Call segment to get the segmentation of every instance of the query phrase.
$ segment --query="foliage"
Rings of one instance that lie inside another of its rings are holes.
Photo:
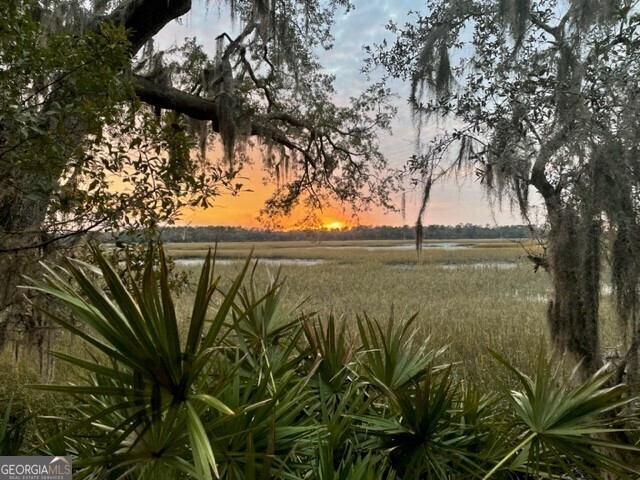
[[[54,317],[55,321],[90,346],[89,357],[57,352],[56,356],[78,370],[80,381],[71,385],[44,385],[37,388],[73,395],[78,402],[63,421],[69,425],[44,443],[44,449],[63,448],[74,455],[80,478],[182,478],[313,478],[326,479],[409,478],[473,478],[516,475],[524,470],[555,476],[570,471],[568,465],[581,466],[600,479],[600,467],[626,476],[634,467],[614,462],[590,447],[618,446],[590,437],[594,432],[617,431],[623,418],[602,420],[598,414],[614,411],[631,400],[620,387],[604,388],[608,376],[602,373],[574,387],[562,383],[542,356],[533,381],[500,358],[521,384],[518,391],[503,387],[503,401],[482,395],[458,380],[453,366],[436,363],[442,351],[411,345],[411,320],[404,325],[362,317],[359,322],[362,345],[347,341],[348,331],[331,316],[325,324],[303,316],[297,319],[281,307],[281,283],[277,277],[262,291],[252,279],[242,286],[251,263],[248,259],[227,289],[214,274],[216,260],[209,255],[202,270],[192,313],[185,326],[178,321],[168,285],[164,260],[157,273],[149,261],[141,284],[128,291],[111,266],[98,254],[99,269],[107,290],[96,287],[95,269],[75,261],[66,261],[65,269],[81,286],[75,293],[55,269],[48,269],[46,281],[35,287],[68,305],[75,318]]]
[[[52,318],[56,323],[73,332],[110,360],[111,366],[102,366],[96,357],[91,361],[58,352],[57,357],[86,371],[88,386],[44,386],[40,388],[76,395],[90,394],[88,404],[79,407],[83,419],[59,435],[69,435],[92,424],[106,432],[86,444],[69,446],[81,456],[78,466],[84,467],[84,476],[91,475],[96,465],[101,465],[107,473],[112,470],[128,471],[157,472],[159,468],[185,472],[201,478],[210,476],[211,470],[217,472],[212,449],[206,438],[206,429],[200,417],[211,409],[226,415],[233,414],[232,410],[216,397],[209,378],[211,366],[209,360],[215,347],[224,341],[227,333],[223,325],[247,268],[247,264],[213,319],[207,322],[208,306],[219,281],[213,278],[210,262],[203,268],[185,343],[181,345],[178,323],[167,280],[167,269],[164,260],[158,278],[152,267],[152,263],[148,263],[141,288],[128,292],[114,269],[95,251],[107,287],[113,296],[113,302],[106,295],[77,264],[67,262],[68,271],[78,283],[87,300],[73,294],[64,278],[49,268],[47,278],[50,285],[39,287],[42,291],[53,294],[63,302],[89,330],[85,332],[69,321],[59,317]],[[192,464],[178,455],[184,442],[191,444]]]
[[[161,5],[125,0],[118,2],[4,1],[0,63],[7,67],[1,81],[4,109],[0,147],[4,189],[2,204],[18,203],[2,222],[0,250],[39,247],[76,233],[96,228],[126,230],[172,222],[184,206],[208,206],[224,189],[236,194],[242,187],[238,174],[244,155],[241,147],[255,136],[264,144],[265,162],[282,184],[270,205],[288,210],[306,192],[317,192],[311,203],[318,203],[323,192],[332,192],[342,200],[355,202],[360,193],[384,201],[384,187],[378,188],[367,171],[380,169],[385,162],[377,150],[373,126],[386,127],[391,116],[383,107],[389,94],[383,89],[367,92],[349,108],[332,105],[332,77],[322,74],[312,49],[329,45],[334,9],[349,6],[347,1],[335,0],[326,5],[313,1],[262,2],[226,1],[231,18],[247,27],[236,39],[220,31],[215,58],[209,58],[196,38],[163,52],[155,49],[152,38],[165,24],[191,9],[191,2],[178,1]],[[227,165],[206,150],[209,137],[222,139]],[[35,229],[45,232],[46,240],[28,237]],[[146,28],[152,32],[145,42],[136,41]],[[208,113],[195,114],[190,110],[194,102]],[[28,220],[20,218],[26,209],[36,210]],[[16,191],[25,192],[26,198],[16,201]],[[146,15],[148,8],[155,9],[158,15]],[[142,17],[143,25],[131,26]]]
[[[0,21],[0,106],[0,279],[0,349],[8,339],[40,346],[43,358],[51,335],[46,323],[24,303],[16,287],[23,275],[31,275],[39,268],[38,261],[55,255],[58,247],[67,249],[67,254],[75,255],[82,245],[80,235],[96,229],[138,230],[173,221],[182,206],[201,204],[203,198],[213,195],[213,186],[218,189],[229,185],[228,176],[219,169],[201,172],[193,166],[185,167],[191,142],[183,132],[169,126],[135,98],[134,85],[126,67],[130,64],[130,44],[125,27],[108,22],[98,22],[93,28],[71,29],[49,28],[45,2],[1,0],[0,7],[5,14]],[[43,367],[43,376],[52,373]],[[64,16],[64,7],[56,12]]]
[[[361,355],[360,361],[362,365],[364,378],[371,383],[389,391],[391,395],[400,391],[409,384],[420,380],[427,371],[435,358],[441,354],[444,350],[431,351],[427,350],[428,340],[418,347],[414,346],[413,337],[415,333],[410,330],[412,323],[418,318],[416,313],[398,329],[391,314],[383,331],[379,322],[371,319],[366,315],[362,318],[358,318],[358,328],[364,351]]]
[[[546,359],[541,348],[534,379],[529,377],[512,367],[503,357],[493,352],[493,356],[516,376],[520,391],[509,390],[505,384],[501,384],[503,394],[511,404],[516,417],[515,428],[521,432],[518,438],[523,440],[484,477],[488,478],[513,455],[518,454],[521,458],[515,462],[524,461],[527,469],[537,475],[542,472],[548,475],[567,475],[573,479],[576,468],[593,476],[598,476],[597,468],[603,468],[624,478],[630,468],[606,452],[618,449],[636,450],[629,445],[619,444],[600,438],[604,434],[619,431],[619,425],[624,424],[624,418],[610,415],[633,400],[626,394],[627,386],[607,386],[613,373],[604,368],[587,380],[576,385],[572,377],[562,380],[562,364],[553,366],[554,362]]]
[[[3,112],[0,151],[3,192],[1,199],[6,216],[2,222],[2,249],[40,247],[60,236],[65,238],[69,233],[97,228],[138,228],[173,219],[181,205],[200,203],[209,181],[221,180],[215,172],[197,180],[193,169],[183,171],[184,156],[168,155],[164,151],[188,148],[188,141],[165,127],[134,100],[133,84],[124,71],[128,58],[129,43],[123,29],[105,24],[98,30],[77,34],[71,30],[50,34],[37,16],[42,14],[34,2],[5,2],[2,9],[7,13],[0,28],[3,32],[0,48],[0,64],[8,67],[1,79]],[[41,219],[46,238],[25,238],[32,232],[28,225],[19,222],[11,202],[21,205],[15,197],[18,193],[40,207],[32,212],[31,221]]]
[[[485,449],[485,439],[489,431],[490,409],[486,407],[488,399],[474,397],[471,391],[464,393],[452,374],[452,365],[437,365],[435,361],[445,349],[432,350],[428,348],[428,340],[419,346],[414,346],[410,328],[418,315],[414,315],[398,329],[391,315],[383,332],[380,323],[365,317],[357,322],[364,348],[361,357],[363,378],[375,388],[381,398],[377,399],[378,408],[372,408],[367,414],[356,417],[360,423],[358,427],[372,436],[364,445],[380,448],[389,453],[389,461],[401,478],[451,478],[473,476],[481,469],[474,457]],[[470,415],[473,410],[476,414],[474,421],[470,422]],[[380,443],[372,442],[374,438],[379,438]]]
[[[20,455],[22,452],[27,422],[30,420],[30,416],[24,414],[17,409],[14,400],[14,396],[11,396],[4,411],[3,415],[0,419],[0,455],[5,456],[11,456]]]
[[[433,136],[407,168],[426,183],[424,201],[428,202],[430,184],[442,174],[475,171],[494,199],[508,197],[528,224],[535,215],[528,198],[532,188],[540,195],[548,224],[544,255],[533,258],[537,265],[551,272],[554,292],[549,309],[549,326],[557,348],[571,352],[581,361],[585,374],[593,374],[602,365],[599,342],[599,290],[603,259],[608,251],[612,260],[612,279],[627,342],[629,374],[633,377],[638,370],[638,327],[636,314],[640,277],[637,240],[639,175],[637,158],[638,119],[638,95],[633,83],[640,70],[637,5],[633,2],[551,1],[511,1],[462,0],[451,2],[429,1],[425,13],[416,13],[407,25],[389,24],[390,30],[397,35],[395,42],[371,48],[370,66],[383,65],[392,75],[412,81],[410,101],[416,115],[422,120],[438,118],[446,122],[445,134]],[[608,230],[611,236],[608,250],[603,249]]]
[[[152,260],[154,264],[154,268],[159,269],[163,261],[166,263],[169,287],[172,292],[179,294],[186,291],[191,277],[188,272],[178,270],[174,260],[170,257],[161,259],[158,250],[154,248],[154,241],[158,235],[151,230],[147,230],[141,235],[137,235],[138,240],[143,235],[146,242],[126,242],[118,241],[114,244],[100,245],[99,249],[108,262],[117,269],[127,288],[140,284],[144,275],[145,267]],[[75,253],[74,258],[91,264],[95,260],[93,251],[84,252],[80,251]]]

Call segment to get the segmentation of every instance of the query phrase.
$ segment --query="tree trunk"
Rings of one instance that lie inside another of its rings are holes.
[[[548,320],[552,338],[558,350],[570,352],[581,362],[581,370],[587,376],[598,370],[602,365],[599,342],[598,314],[599,306],[600,256],[599,238],[601,227],[599,222],[590,217],[584,218],[572,206],[568,205],[550,213],[549,218],[550,227],[549,242],[549,268],[552,278],[553,292],[548,309]]]
[[[18,183],[13,188],[5,189],[0,196],[0,275],[0,350],[9,342],[14,343],[15,355],[21,350],[30,350],[32,346],[38,349],[40,374],[48,379],[52,372],[52,358],[47,355],[53,334],[41,312],[34,309],[25,299],[25,292],[17,287],[27,283],[26,277],[34,277],[39,266],[38,262],[44,259],[48,253],[48,248],[25,248],[43,243],[42,228],[46,216],[48,197],[33,197],[26,194],[31,189],[34,178],[23,176],[19,178],[12,179]],[[38,298],[30,298],[28,302],[38,302]]]

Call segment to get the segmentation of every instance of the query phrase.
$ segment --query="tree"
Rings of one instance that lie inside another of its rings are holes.
[[[0,119],[0,267],[2,281],[0,287],[0,336],[3,340],[10,326],[26,330],[31,340],[44,349],[50,337],[49,332],[22,304],[16,285],[35,263],[50,251],[52,235],[65,236],[70,229],[82,230],[104,222],[100,210],[113,207],[108,204],[114,200],[104,196],[106,177],[99,164],[122,165],[122,158],[118,158],[118,147],[106,152],[103,131],[113,127],[122,117],[117,103],[130,96],[130,86],[121,73],[127,54],[126,38],[123,31],[107,27],[93,33],[76,37],[68,34],[43,37],[39,26],[37,4],[28,2],[1,2],[5,14],[0,22],[0,49],[2,113]],[[91,195],[101,199],[96,209],[87,209],[86,204]],[[39,247],[39,252],[23,252],[27,247]],[[80,182],[88,182],[88,188],[80,189]]]
[[[388,24],[397,40],[370,49],[370,66],[382,65],[394,76],[411,82],[410,103],[421,124],[437,115],[447,123],[447,132],[432,139],[408,167],[423,176],[426,185],[424,201],[428,201],[430,185],[441,175],[473,169],[494,198],[509,197],[528,223],[531,212],[529,192],[533,187],[542,198],[548,224],[543,256],[531,255],[537,266],[550,272],[553,288],[548,310],[549,327],[556,346],[580,358],[585,373],[595,372],[602,363],[599,340],[600,285],[604,255],[611,259],[613,289],[628,349],[624,360],[630,374],[637,375],[639,338],[638,305],[640,286],[640,164],[638,160],[639,106],[637,80],[640,67],[640,39],[637,32],[640,19],[634,2],[573,0],[565,4],[544,0],[459,0],[451,2],[428,1],[426,14],[414,13],[414,20],[406,25]]]
[[[388,90],[377,84],[342,108],[333,104],[332,77],[322,74],[314,50],[331,46],[330,28],[336,8],[350,8],[348,0],[230,0],[223,2],[241,32],[234,37],[223,31],[216,35],[216,53],[211,59],[195,37],[164,52],[154,48],[153,38],[163,27],[192,10],[191,0],[19,1],[2,0],[3,9],[11,13],[2,21],[1,58],[4,115],[0,118],[0,183],[0,331],[4,331],[21,298],[15,287],[45,253],[79,233],[98,228],[151,227],[173,220],[184,204],[207,206],[222,189],[238,192],[243,146],[255,141],[280,188],[266,206],[267,212],[287,212],[302,199],[317,207],[328,194],[345,202],[376,200],[385,204],[387,181],[371,174],[384,168],[384,160],[376,146],[376,128],[387,128],[391,110],[387,108]],[[216,138],[223,146],[224,162],[214,160],[207,153]],[[212,29],[218,19],[209,13]]]

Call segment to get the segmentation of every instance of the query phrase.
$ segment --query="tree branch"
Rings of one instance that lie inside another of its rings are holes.
[[[53,236],[44,240],[26,245],[22,245],[17,247],[5,248],[0,248],[0,254],[8,254],[35,249],[41,249],[55,243],[68,238],[85,234],[93,230],[105,222],[108,219],[104,218],[95,222],[88,226],[78,230],[73,230],[61,235]]]
[[[530,183],[537,189],[544,199],[548,207],[555,209],[555,201],[557,201],[557,193],[556,189],[549,181],[545,173],[545,170],[549,161],[553,154],[557,152],[562,145],[566,138],[566,127],[562,127],[546,142],[542,144],[536,160],[531,171]]]
[[[213,131],[219,132],[219,114],[217,102],[190,94],[175,88],[157,84],[139,75],[134,75],[135,83],[134,90],[141,101],[163,109],[173,110],[186,115],[196,120],[211,121]],[[259,124],[253,124],[250,135],[271,139],[284,146],[294,150],[303,151],[294,142],[276,129]],[[288,115],[284,114],[275,116],[269,115],[266,119],[271,120],[277,119],[287,123],[292,126],[305,129],[314,134],[315,130],[305,122]]]
[[[213,122],[215,131],[218,131],[216,127],[219,123],[219,114],[217,105],[215,101],[196,96],[175,88],[158,84],[140,75],[133,75],[135,82],[134,89],[136,94],[142,102],[147,103],[155,107],[164,109],[177,111],[197,120],[209,120]]]
[[[124,26],[129,32],[132,54],[136,53],[167,24],[173,20],[189,12],[192,5],[191,0],[128,0],[116,7],[112,13],[105,17],[99,17],[94,22],[94,28],[105,21]]]

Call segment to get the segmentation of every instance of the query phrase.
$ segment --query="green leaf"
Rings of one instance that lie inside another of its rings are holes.
[[[188,400],[195,400],[203,403],[225,414],[230,415],[234,415],[235,412],[218,399],[210,395],[202,394],[194,394],[188,396]]]
[[[201,478],[211,478],[211,470],[213,470],[215,476],[219,477],[218,471],[213,452],[203,425],[196,411],[188,401],[186,404],[187,412],[186,421],[187,419],[187,427],[196,468]]]

